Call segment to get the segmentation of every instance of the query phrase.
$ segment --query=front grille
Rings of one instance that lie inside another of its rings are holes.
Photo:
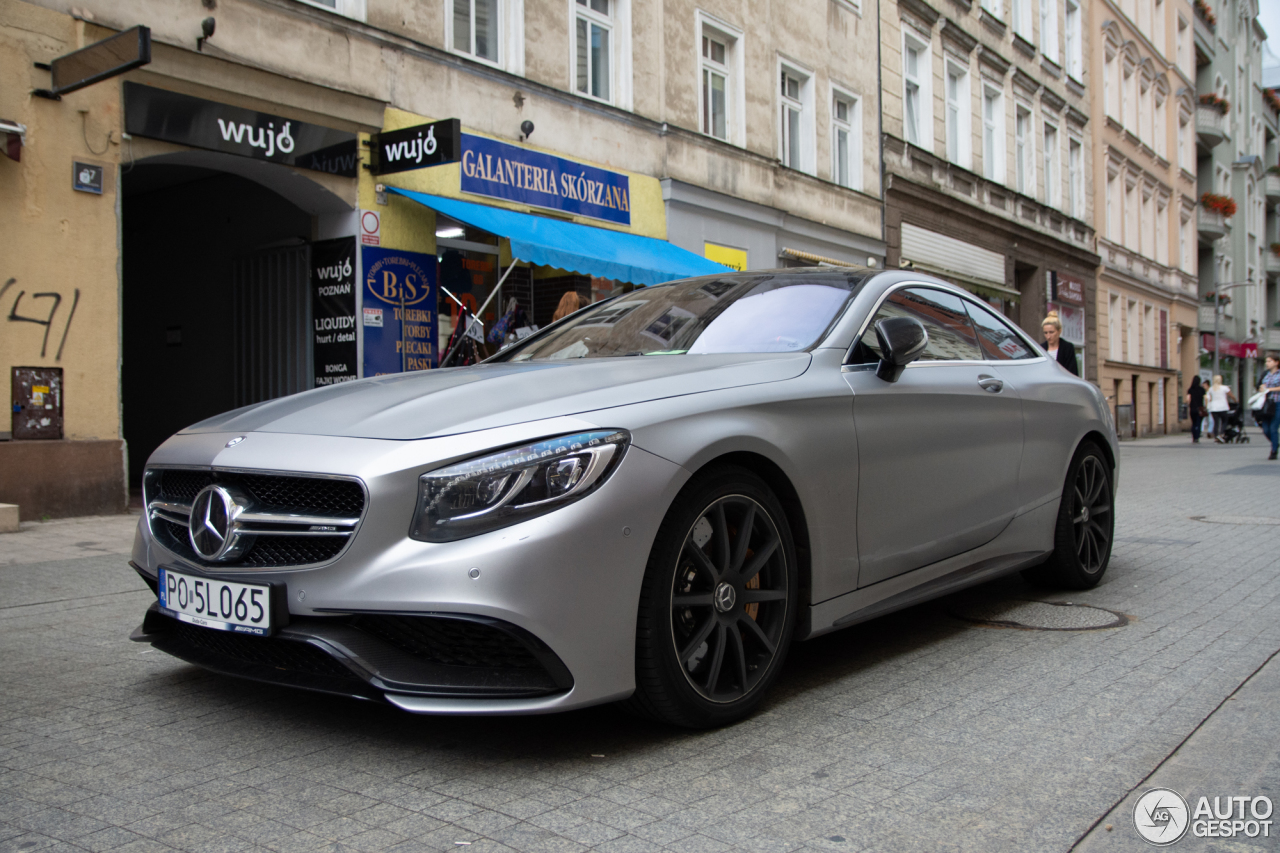
[[[155,469],[147,475],[147,499],[190,506],[201,489],[213,484],[234,487],[246,495],[254,512],[322,516],[337,519],[359,519],[365,510],[364,489],[355,481],[315,476],[266,474],[180,469]],[[159,517],[152,517],[152,531],[166,547],[195,564],[231,568],[279,568],[324,563],[337,557],[351,539],[351,535],[292,536],[267,534],[249,537],[249,547],[235,560],[213,564],[201,559],[191,549],[187,526]]]
[[[306,643],[267,637],[251,637],[189,625],[175,620],[166,637],[175,646],[242,663],[266,666],[278,671],[331,678],[351,678],[354,674],[328,654]]]
[[[190,504],[201,490],[212,483],[212,477],[211,472],[174,469],[164,470],[159,480],[159,495],[162,500],[178,503]]]
[[[364,509],[364,494],[360,486],[353,481],[318,478],[269,475],[252,475],[219,473],[216,481],[220,483],[233,483],[241,486],[263,509],[299,511],[310,514],[358,517]]]
[[[347,537],[326,536],[307,537],[273,536],[255,536],[253,546],[234,565],[262,567],[306,565],[328,561],[338,555],[346,544]]]
[[[542,665],[526,646],[509,633],[491,625],[465,620],[423,616],[360,615],[352,618],[352,625],[419,658],[443,665],[482,667],[505,669],[541,669]]]

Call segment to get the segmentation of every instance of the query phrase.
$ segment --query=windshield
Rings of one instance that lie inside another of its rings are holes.
[[[537,361],[641,355],[796,352],[814,345],[842,311],[866,275],[848,270],[787,272],[705,277],[643,288],[580,311],[544,333],[496,357],[495,361]]]

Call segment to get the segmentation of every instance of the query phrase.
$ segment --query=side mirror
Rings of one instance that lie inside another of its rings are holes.
[[[908,317],[892,317],[877,321],[874,327],[879,346],[883,355],[877,367],[876,374],[880,379],[889,382],[896,382],[900,377],[906,365],[917,359],[924,351],[928,343],[927,331],[919,321]]]

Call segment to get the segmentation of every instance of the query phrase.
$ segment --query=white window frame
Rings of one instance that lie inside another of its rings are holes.
[[[1178,148],[1178,164],[1180,168],[1190,171],[1192,166],[1188,161],[1187,153],[1191,121],[1191,117],[1184,117],[1179,110],[1177,142]]]
[[[858,191],[863,188],[862,175],[863,168],[862,155],[862,98],[851,90],[835,84],[831,84],[829,102],[831,106],[831,179],[833,183]],[[847,134],[848,146],[847,156],[848,168],[848,183],[843,183],[839,180],[838,145],[838,133],[841,129]],[[836,105],[838,101],[847,105],[847,121],[841,122],[837,117]]]
[[[1012,0],[1012,23],[1013,31],[1028,42],[1033,42],[1034,36],[1032,29],[1033,22],[1032,0]]]
[[[1065,70],[1068,75],[1078,82],[1083,80],[1082,27],[1082,19],[1081,0],[1065,0],[1065,19],[1064,23],[1065,37]]]
[[[902,117],[903,125],[903,138],[908,142],[927,151],[933,152],[932,71],[932,48],[930,39],[904,28],[902,49],[903,101]],[[915,112],[916,124],[914,128],[909,124],[907,105],[913,85],[915,89],[917,108]],[[908,74],[907,52],[910,48],[919,52],[919,64],[914,76]]]
[[[328,3],[323,0],[302,0],[305,4],[356,20],[365,21],[367,16],[367,0],[332,0]]]
[[[986,11],[998,19],[1003,20],[1004,16],[1003,0],[982,0],[981,5]]]
[[[1152,40],[1157,50],[1162,58],[1168,56],[1168,48],[1165,34],[1166,30],[1165,25],[1166,8],[1162,0],[1154,0],[1152,27]]]
[[[1061,208],[1060,171],[1060,152],[1061,142],[1058,125],[1051,121],[1042,121],[1042,132],[1041,136],[1044,180],[1044,202],[1048,207]]]
[[[1035,141],[1034,135],[1033,112],[1030,106],[1015,102],[1015,120],[1014,125],[1015,147],[1015,190],[1021,194],[1034,197],[1036,186]]]
[[[1184,272],[1193,273],[1191,264],[1189,247],[1191,244],[1189,238],[1191,223],[1194,217],[1191,212],[1184,207],[1180,212],[1179,249],[1179,266]]]
[[[1153,137],[1153,147],[1157,155],[1163,159],[1167,159],[1167,114],[1168,96],[1163,92],[1157,89],[1153,92],[1154,112],[1153,124],[1154,128]]]
[[[1125,320],[1126,332],[1123,348],[1125,362],[1132,364],[1138,363],[1134,356],[1139,344],[1137,320],[1139,302],[1133,299],[1127,299],[1126,314]]]
[[[443,5],[445,24],[445,45],[449,52],[489,66],[496,67],[513,74],[523,76],[525,66],[524,43],[524,0],[497,0],[498,44],[498,56],[496,60],[476,56],[474,52],[474,25],[472,29],[472,49],[468,51],[454,49],[454,0],[447,0]],[[474,20],[474,0],[471,0],[471,15]]]
[[[1117,245],[1122,242],[1122,206],[1121,197],[1118,188],[1122,178],[1117,175],[1108,174],[1106,181],[1105,214],[1105,232],[1107,240]]]
[[[1120,60],[1118,53],[1111,53],[1109,46],[1103,48],[1108,52],[1104,55],[1103,82],[1101,97],[1105,98],[1105,114],[1117,121],[1122,121],[1122,110],[1120,88],[1117,84],[1117,76]]]
[[[983,173],[987,179],[1000,184],[1005,184],[1007,179],[1007,114],[1003,88],[984,81],[982,102],[983,138]],[[987,107],[989,102],[994,102],[992,117],[987,116]]]
[[[1043,55],[1054,63],[1060,63],[1058,28],[1058,7],[1057,0],[1039,0],[1040,8],[1040,48]]]
[[[1155,242],[1154,261],[1163,266],[1169,266],[1168,233],[1167,222],[1170,212],[1168,200],[1159,196],[1155,203],[1156,214],[1155,221]]]
[[[611,12],[606,19],[590,8],[579,5],[576,0],[567,0],[569,20],[569,70],[570,88],[572,92],[590,100],[612,104],[626,110],[633,109],[633,89],[631,19],[631,0],[610,0]],[[610,97],[602,99],[577,89],[577,20],[580,16],[607,28],[611,31],[610,82]]]
[[[972,168],[972,111],[970,89],[970,72],[968,68],[948,57],[945,62],[944,89],[947,160],[968,170]],[[956,82],[954,96],[952,90],[953,78]]]
[[[1135,91],[1137,70],[1127,68],[1122,57],[1120,70],[1121,74],[1121,114],[1120,119],[1123,126],[1136,135],[1138,131],[1137,120],[1137,96]]]
[[[699,9],[695,15],[696,26],[694,44],[695,66],[698,70],[696,84],[698,95],[698,122],[700,130],[704,135],[716,138],[703,124],[705,108],[702,80],[704,68],[710,68],[715,64],[707,62],[702,55],[702,39],[704,35],[724,43],[726,55],[724,65],[714,70],[725,73],[726,87],[726,136],[722,141],[741,147],[745,145],[745,95],[743,82],[744,78],[744,30]]]
[[[1082,220],[1085,215],[1085,194],[1083,153],[1085,144],[1081,138],[1068,134],[1068,176],[1069,208],[1068,212],[1073,218]]]
[[[1187,57],[1190,45],[1190,37],[1191,28],[1189,22],[1179,13],[1176,22],[1176,63],[1178,67],[1189,79],[1194,76],[1188,69]]]
[[[814,93],[815,83],[813,71],[791,60],[779,57],[775,68],[775,115],[778,119],[777,142],[778,159],[786,166],[816,176],[816,146]],[[788,151],[784,147],[787,138],[782,119],[784,108],[798,110],[800,138],[796,146],[800,159],[799,163],[789,163]],[[781,92],[781,83],[784,74],[798,83],[799,95],[796,99],[784,98]]]

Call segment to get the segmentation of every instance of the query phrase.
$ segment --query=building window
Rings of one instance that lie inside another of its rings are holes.
[[[1109,351],[1108,356],[1110,360],[1117,362],[1120,358],[1120,336],[1119,332],[1120,298],[1119,294],[1109,294],[1108,307],[1108,336]]]
[[[495,64],[500,63],[500,0],[451,0],[453,9],[452,20],[452,50]]]
[[[1178,154],[1178,163],[1181,168],[1189,171],[1190,167],[1187,154],[1188,150],[1189,123],[1190,125],[1189,117],[1180,114],[1177,138]]]
[[[1032,25],[1032,0],[1012,0],[1012,24],[1014,32],[1029,42],[1033,40]]]
[[[932,151],[929,139],[932,135],[931,120],[931,95],[929,81],[931,74],[930,54],[927,44],[911,35],[904,33],[904,73],[903,110],[904,132],[907,142]]]
[[[1176,26],[1176,60],[1178,66],[1188,77],[1192,76],[1188,63],[1188,57],[1190,38],[1190,30],[1188,22],[1179,14]]]
[[[1034,144],[1031,134],[1031,111],[1018,105],[1015,117],[1015,143],[1016,191],[1028,196],[1034,192],[1035,178],[1034,153],[1033,148]]]
[[[1115,85],[1116,79],[1118,57],[1108,49],[1105,58],[1103,72],[1103,89],[1102,93],[1105,100],[1106,115],[1118,121],[1121,117],[1119,102],[1120,96],[1119,87]]]
[[[1118,244],[1120,240],[1120,220],[1118,179],[1109,175],[1106,182],[1105,219],[1106,235],[1108,240]]]
[[[1059,166],[1058,133],[1055,126],[1046,122],[1043,128],[1043,153],[1044,197],[1044,202],[1048,207],[1060,207],[1060,190],[1058,185],[1060,178]]]
[[[1157,200],[1155,226],[1155,261],[1163,266],[1168,266],[1168,246],[1167,221],[1169,214],[1167,203],[1163,200]]]
[[[1004,184],[1006,171],[1005,152],[1006,119],[1001,90],[988,86],[984,86],[983,97],[983,173],[987,179]]]
[[[1070,215],[1077,219],[1084,219],[1084,187],[1083,146],[1080,140],[1072,138],[1068,143],[1068,170],[1069,210]]]
[[[1137,102],[1134,91],[1134,76],[1132,70],[1125,67],[1122,71],[1123,78],[1121,87],[1122,111],[1121,119],[1124,126],[1136,135],[1138,131],[1137,116]]]
[[[1040,43],[1042,54],[1055,63],[1059,62],[1058,43],[1058,29],[1057,0],[1040,0]]]
[[[575,29],[575,68],[576,88],[578,92],[605,101],[612,101],[612,48],[613,22],[611,12],[611,0],[576,0]]]
[[[832,175],[834,183],[853,189],[861,189],[861,177],[862,161],[861,157],[860,100],[854,96],[844,92],[835,91],[832,98]]]
[[[998,19],[1003,19],[1004,15],[1003,4],[1003,0],[982,0],[981,7]]]
[[[1179,265],[1182,270],[1189,273],[1195,272],[1191,266],[1189,248],[1192,244],[1189,239],[1189,234],[1192,216],[1184,209],[1180,215],[1179,244]]]
[[[784,166],[801,170],[803,161],[804,135],[802,127],[802,121],[804,117],[804,106],[801,98],[802,88],[806,82],[788,68],[782,68],[780,75],[780,103],[781,107],[780,126],[780,158]]]
[[[1124,221],[1125,227],[1124,244],[1129,250],[1140,251],[1140,243],[1138,233],[1139,210],[1135,195],[1135,187],[1126,186],[1124,192]]]
[[[347,17],[362,21],[366,20],[366,0],[302,0],[310,5],[322,7]]]
[[[1082,80],[1082,45],[1081,24],[1082,18],[1080,6],[1078,0],[1066,0],[1065,7],[1065,54],[1066,70],[1069,75],[1078,81]]]
[[[1135,129],[1141,140],[1149,146],[1153,143],[1153,130],[1152,126],[1153,114],[1152,104],[1153,92],[1151,81],[1145,79],[1139,82],[1140,88],[1138,124]]]
[[[1144,191],[1140,206],[1140,223],[1138,223],[1138,239],[1137,250],[1145,257],[1154,258],[1154,225],[1151,214],[1152,207],[1151,202],[1151,196]]]
[[[947,156],[950,161],[967,169],[971,167],[971,139],[970,118],[972,110],[969,96],[968,73],[961,67],[948,61],[946,73],[946,111]]]
[[[1153,142],[1156,154],[1163,159],[1167,156],[1166,100],[1164,93],[1157,91],[1155,95],[1154,124]]]
[[[1152,33],[1152,39],[1154,44],[1162,57],[1169,55],[1168,47],[1165,41],[1165,6],[1162,0],[1155,0],[1154,5],[1154,9]]]
[[[743,144],[744,128],[742,121],[742,33],[722,22],[709,20],[703,13],[698,12],[698,25],[700,76],[699,96],[700,104],[700,125],[703,133],[739,145]]]
[[[1123,348],[1125,363],[1137,363],[1138,338],[1137,319],[1137,312],[1138,304],[1136,300],[1128,300],[1126,315],[1126,337]]]

